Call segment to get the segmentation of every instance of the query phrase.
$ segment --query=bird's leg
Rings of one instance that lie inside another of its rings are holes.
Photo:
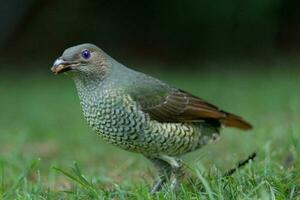
[[[171,165],[167,162],[161,159],[157,158],[149,158],[152,162],[158,173],[158,178],[154,183],[152,188],[150,194],[153,194],[157,192],[162,189],[162,187],[166,182],[166,181],[170,179],[172,169]]]
[[[180,183],[180,179],[182,178],[184,174],[182,161],[181,159],[168,156],[164,155],[161,155],[160,158],[161,159],[165,161],[170,164],[172,169],[171,172],[171,184],[170,186],[171,190],[175,191],[178,187]]]

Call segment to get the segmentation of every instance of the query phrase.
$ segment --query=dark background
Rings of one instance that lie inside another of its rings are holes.
[[[12,0],[10,1],[1,1],[0,14],[0,49],[1,53],[0,59],[10,63],[16,63],[11,68],[25,68],[24,65],[33,62],[41,62],[48,66],[67,47],[86,42],[94,43],[114,57],[126,63],[161,63],[164,68],[175,68],[185,63],[187,67],[204,62],[230,60],[234,62],[244,61],[257,62],[268,62],[279,59],[294,60],[299,59],[300,51],[300,3],[296,0],[192,0],[185,1],[179,0],[123,1],[95,0],[86,1],[58,0]],[[199,67],[208,65],[196,65]],[[35,65],[28,65],[27,68]]]

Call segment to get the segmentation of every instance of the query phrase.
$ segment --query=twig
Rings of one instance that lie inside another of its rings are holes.
[[[253,152],[253,153],[249,155],[247,159],[240,161],[239,161],[238,165],[234,168],[231,169],[224,174],[223,177],[227,177],[232,175],[233,174],[240,168],[244,166],[255,159],[257,154],[255,153],[257,152]]]

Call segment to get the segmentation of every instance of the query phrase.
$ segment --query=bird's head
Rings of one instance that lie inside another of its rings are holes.
[[[108,69],[107,60],[107,56],[101,49],[96,46],[92,44],[83,44],[68,48],[63,52],[62,56],[56,59],[51,69],[52,73],[59,74],[65,72],[71,76],[82,75],[103,75]]]

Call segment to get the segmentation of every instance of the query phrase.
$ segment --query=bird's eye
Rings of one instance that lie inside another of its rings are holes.
[[[89,50],[84,50],[81,52],[81,56],[85,59],[86,59],[86,60],[90,58],[91,54]]]

